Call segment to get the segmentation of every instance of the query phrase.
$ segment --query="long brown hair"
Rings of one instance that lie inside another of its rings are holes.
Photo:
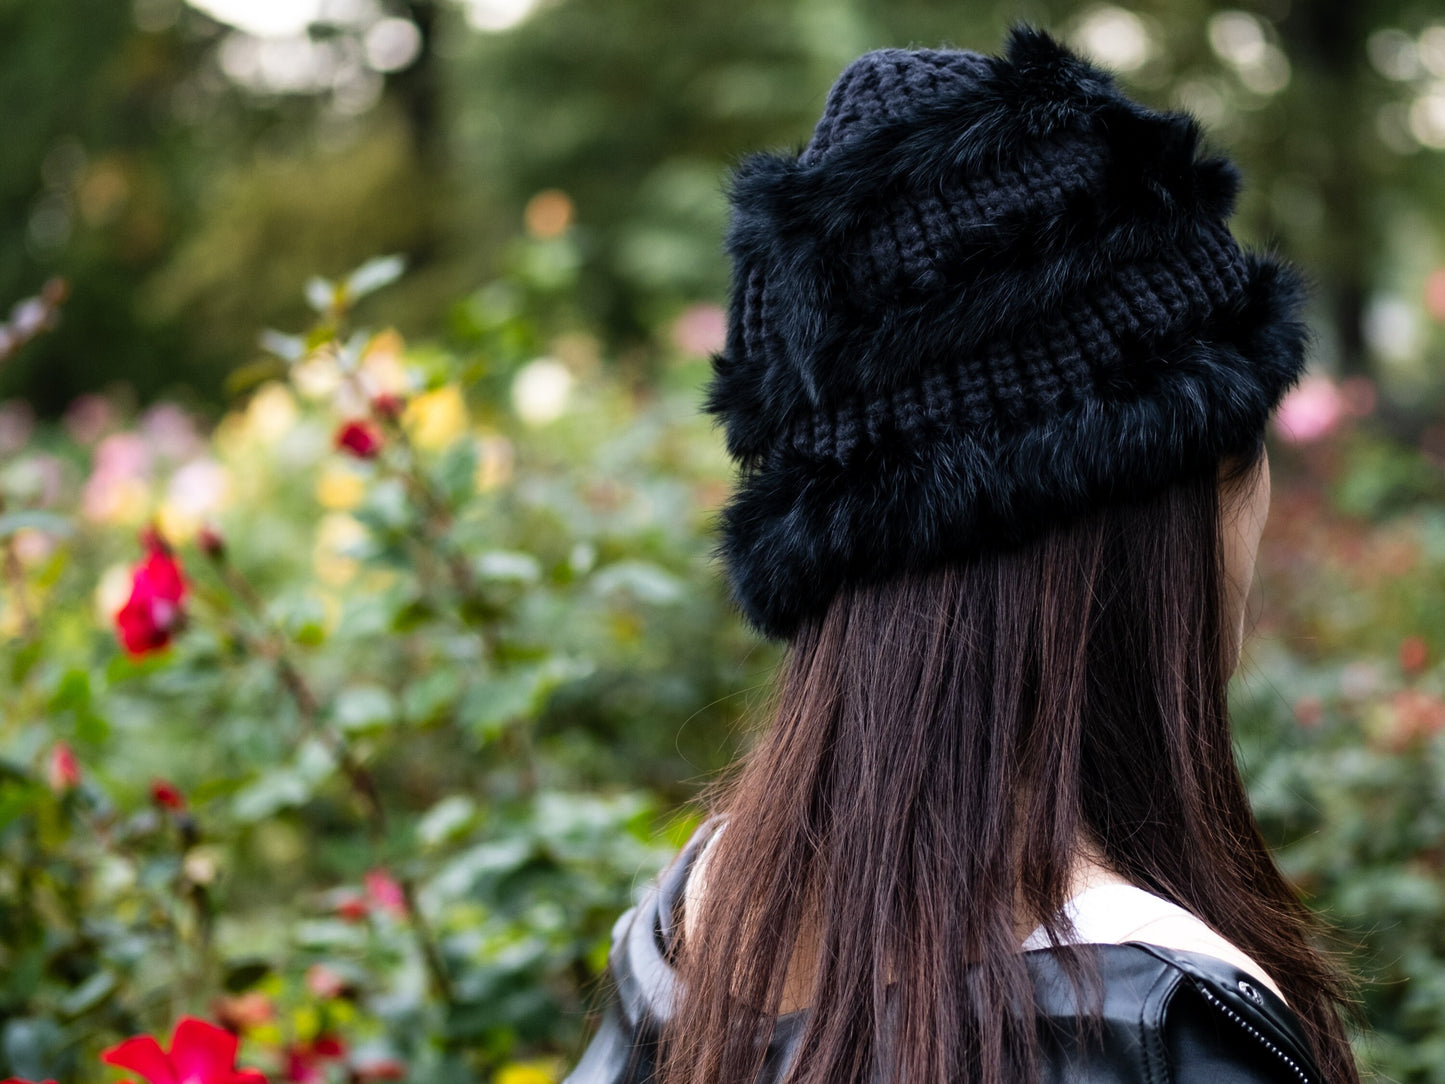
[[[710,856],[695,929],[680,956],[681,995],[663,1034],[663,1079],[670,1084],[747,1084],[759,1074],[795,950],[810,938],[805,1022],[787,1078],[788,1084],[864,1084],[869,1081],[1016,1083],[1037,1074],[1032,992],[1016,929],[1021,914],[1063,935],[1056,923],[1082,839],[1090,839],[1117,873],[1191,910],[1271,974],[1304,1025],[1331,1084],[1358,1082],[1340,1014],[1347,992],[1342,975],[1316,947],[1314,920],[1274,864],[1254,821],[1235,758],[1228,712],[1221,496],[1243,491],[1262,459],[1262,443],[1223,472],[1201,471],[1154,495],[1109,502],[1012,550],[847,590],[791,641],[772,703],[772,724],[711,804],[727,818]]]

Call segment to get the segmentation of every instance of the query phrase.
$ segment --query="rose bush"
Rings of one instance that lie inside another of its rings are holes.
[[[107,398],[82,399],[57,427],[36,426],[20,404],[0,404],[0,630],[8,646],[0,676],[0,1075],[73,1084],[116,1084],[121,1067],[146,1080],[547,1084],[582,1047],[613,920],[692,826],[685,802],[736,750],[736,721],[778,657],[742,630],[725,604],[707,529],[730,475],[719,437],[698,412],[699,387],[721,326],[715,306],[682,313],[643,358],[600,360],[594,339],[570,320],[568,234],[520,248],[514,273],[462,301],[430,342],[358,326],[356,305],[400,271],[395,261],[374,261],[344,280],[308,286],[316,324],[297,335],[266,333],[266,354],[236,376],[234,409],[207,426],[169,403],[135,414]],[[1372,1030],[1361,1055],[1400,1081],[1445,1081],[1445,801],[1445,617],[1445,479],[1431,434],[1411,448],[1371,430],[1374,389],[1316,379],[1289,405],[1273,456],[1276,496],[1260,559],[1261,608],[1233,694],[1246,766],[1262,821],[1289,872],[1345,937]]]
[[[452,312],[447,337],[422,347],[354,324],[353,305],[397,270],[378,260],[344,281],[311,285],[317,323],[297,336],[266,334],[267,355],[238,377],[237,408],[208,427],[168,404],[133,415],[103,398],[79,402],[56,430],[30,426],[0,461],[5,717],[0,742],[0,1073],[72,1084],[118,1080],[101,1055],[153,1081],[188,1072],[191,1038],[206,1038],[217,1074],[227,1048],[271,1082],[554,1080],[583,1037],[613,918],[691,826],[679,805],[697,778],[727,761],[740,690],[756,684],[769,661],[729,618],[709,565],[706,525],[726,466],[694,404],[703,359],[662,344],[663,379],[649,392],[603,374],[586,332],[567,324],[564,280],[529,278],[534,252],[510,279],[487,286]]]

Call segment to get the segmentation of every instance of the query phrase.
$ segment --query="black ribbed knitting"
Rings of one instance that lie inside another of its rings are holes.
[[[802,620],[819,615],[841,587],[1012,545],[1103,500],[1151,490],[1251,443],[1303,365],[1307,331],[1298,318],[1304,286],[1287,264],[1240,248],[1227,227],[1240,179],[1227,158],[1199,155],[1200,128],[1188,114],[1155,112],[1123,96],[1109,76],[1037,29],[1014,27],[1004,58],[957,50],[878,50],[855,60],[836,81],[811,140],[797,155],[753,154],[733,173],[728,247],[735,263],[727,345],[715,360],[706,406],[725,426],[729,450],[741,467],[738,488],[723,511],[721,554],[743,613],[768,635],[790,637]]]

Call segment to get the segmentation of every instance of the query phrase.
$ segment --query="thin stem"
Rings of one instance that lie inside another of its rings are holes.
[[[449,1006],[455,1003],[454,989],[438,947],[436,937],[418,904],[418,897],[414,881],[408,873],[398,876],[408,914],[419,943],[427,969],[440,998]]]
[[[304,727],[326,745],[353,791],[363,802],[366,826],[373,845],[378,848],[385,840],[388,821],[385,806],[373,776],[355,756],[344,735],[322,719],[321,702],[301,671],[286,653],[286,645],[272,629],[262,638],[252,636],[237,627],[236,634],[251,652],[273,661],[279,681],[296,706]],[[409,922],[437,995],[448,1007],[455,1003],[454,988],[432,931],[418,906],[415,886],[408,874],[397,877],[407,906]],[[237,569],[221,557],[216,559],[224,582],[252,613],[259,618],[263,609],[260,597]]]
[[[274,660],[279,679],[295,703],[304,723],[327,747],[354,791],[361,799],[365,808],[368,828],[374,838],[379,840],[385,837],[387,819],[385,809],[372,775],[355,757],[343,735],[321,720],[319,701],[298,669],[283,653],[268,645],[261,650]]]
[[[516,746],[515,753],[519,761],[518,786],[523,795],[529,797],[533,796],[538,788],[538,781],[537,761],[533,745],[531,732],[526,720],[515,722],[509,731]]]
[[[464,556],[451,547],[448,534],[453,520],[452,513],[445,500],[437,493],[417,466],[418,456],[405,427],[394,416],[378,417],[391,438],[404,454],[405,466],[390,464],[383,459],[381,466],[401,482],[424,512],[424,527],[421,541],[432,544],[443,551],[445,563],[454,587],[466,602],[472,600],[476,593],[475,577]],[[370,397],[357,372],[349,371],[344,376],[355,395],[363,399]]]
[[[344,737],[321,720],[320,702],[303,676],[286,654],[283,645],[277,642],[273,633],[260,642],[237,630],[253,651],[274,661],[278,678],[296,705],[305,726],[322,741],[333,755],[346,778],[365,805],[369,829],[376,838],[385,837],[386,814],[374,781],[369,772],[355,757]],[[249,582],[232,564],[222,558],[217,562],[224,582],[255,616],[262,617],[263,602]]]
[[[423,523],[420,541],[440,549],[454,588],[465,603],[473,600],[477,593],[475,577],[463,554],[456,551],[451,544],[449,533],[453,520],[451,511],[417,468],[414,449],[401,426],[397,425],[392,428],[397,441],[406,454],[407,466],[386,465],[386,469],[403,484],[423,509]]]

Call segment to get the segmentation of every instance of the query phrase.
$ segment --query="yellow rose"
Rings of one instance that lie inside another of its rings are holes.
[[[494,1084],[555,1084],[559,1078],[557,1064],[552,1060],[535,1060],[524,1062],[516,1062],[503,1066],[494,1077]]]
[[[418,396],[409,403],[402,419],[413,442],[422,449],[435,450],[448,446],[466,430],[468,419],[466,404],[459,388],[454,385],[448,385]]]

